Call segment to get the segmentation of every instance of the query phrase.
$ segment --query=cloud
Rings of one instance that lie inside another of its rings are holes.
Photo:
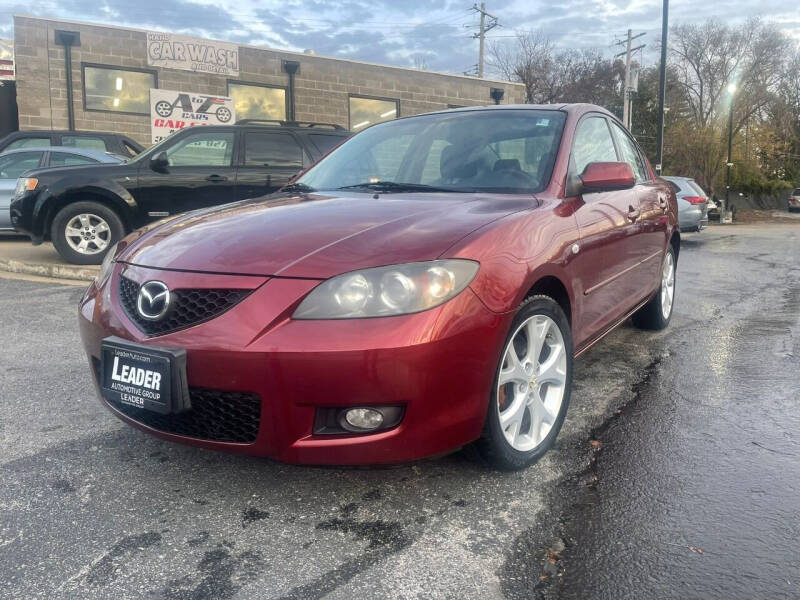
[[[17,0],[0,0],[0,13],[10,16],[0,20],[0,38],[14,34],[10,14],[30,14],[177,32],[223,40],[295,50],[313,49],[317,54],[411,67],[417,59],[424,58],[427,69],[460,73],[477,63],[478,43],[472,36],[478,15],[468,9],[469,2],[457,0],[341,0],[136,0],[63,0],[23,5]],[[642,40],[654,52],[660,34],[661,0],[563,0],[557,4],[527,0],[490,0],[488,10],[499,17],[501,26],[489,32],[489,43],[512,43],[515,32],[542,29],[560,47],[595,48],[607,53],[618,50],[611,45],[629,29],[649,34]],[[752,16],[777,20],[786,32],[800,40],[800,19],[784,0],[723,0],[713,3],[699,3],[694,0],[671,0],[671,23],[700,21],[713,18],[737,24]]]

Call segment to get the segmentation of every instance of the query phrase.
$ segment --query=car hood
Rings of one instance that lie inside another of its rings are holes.
[[[191,271],[324,279],[343,272],[367,267],[435,259],[462,237],[490,222],[509,214],[534,208],[538,203],[532,196],[486,195],[454,193],[418,194],[379,194],[350,192],[333,195],[316,194],[300,195],[279,194],[185,214],[134,234],[118,257],[118,261],[148,267]]]

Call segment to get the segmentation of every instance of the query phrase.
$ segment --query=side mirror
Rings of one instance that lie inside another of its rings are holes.
[[[585,168],[583,172],[579,177],[581,182],[581,193],[592,193],[619,190],[632,188],[635,184],[635,178],[631,166],[623,162],[594,162],[588,164]]]
[[[153,171],[165,173],[169,165],[169,160],[165,151],[161,151],[151,157],[150,162],[150,167]]]

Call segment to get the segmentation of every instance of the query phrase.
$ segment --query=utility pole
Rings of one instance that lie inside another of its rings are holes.
[[[657,147],[656,168],[657,174],[661,176],[663,165],[663,142],[666,74],[667,47],[668,41],[668,20],[669,0],[663,0],[662,15],[661,54],[660,60],[658,104]]]
[[[632,52],[645,48],[645,43],[632,49],[632,41],[644,35],[645,32],[632,36],[632,29],[627,29],[627,39],[616,43],[619,45],[626,44],[626,51],[616,55],[615,58],[625,55],[625,72],[623,94],[623,123],[628,130],[631,130],[631,109],[630,104],[632,100],[631,95],[631,58]]]
[[[475,3],[472,9],[480,14],[480,28],[478,33],[473,34],[473,38],[479,38],[479,43],[478,78],[484,78],[485,35],[486,33],[499,25],[497,17],[487,12],[485,2],[482,2],[479,8]],[[489,19],[488,25],[487,18]]]

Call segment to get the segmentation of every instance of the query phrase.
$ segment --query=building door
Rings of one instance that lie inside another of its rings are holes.
[[[16,97],[16,81],[0,81],[0,138],[10,133],[19,129],[18,118],[18,113]]]

